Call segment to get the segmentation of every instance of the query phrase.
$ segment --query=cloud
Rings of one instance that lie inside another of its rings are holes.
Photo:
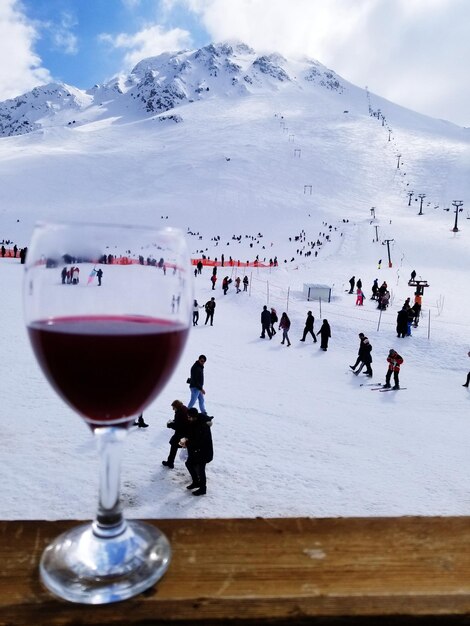
[[[121,0],[123,5],[128,9],[132,10],[133,9],[137,8],[140,4],[141,0]]]
[[[353,0],[221,0],[165,0],[166,9],[184,8],[199,19],[213,41],[239,39],[260,51],[275,50],[287,55],[308,55],[325,64],[348,80],[360,86],[368,85],[375,92],[398,103],[431,115],[470,125],[470,88],[467,77],[467,62],[470,57],[470,9],[468,0]]]
[[[35,86],[52,81],[50,73],[42,64],[40,57],[34,52],[34,44],[38,37],[38,33],[33,24],[29,22],[23,13],[17,0],[1,0],[0,5],[0,100],[14,97],[29,90]]]
[[[190,33],[186,30],[178,28],[166,30],[156,23],[145,27],[136,33],[132,34],[121,33],[117,35],[103,34],[100,35],[100,40],[106,42],[115,48],[127,50],[124,57],[125,70],[131,68],[144,58],[155,56],[165,51],[170,51],[183,49],[191,45],[191,38]]]
[[[74,55],[78,53],[78,38],[71,30],[76,27],[78,23],[76,19],[70,14],[64,12],[61,16],[60,21],[56,23],[48,23],[47,28],[50,34],[51,40],[54,48],[68,55]]]

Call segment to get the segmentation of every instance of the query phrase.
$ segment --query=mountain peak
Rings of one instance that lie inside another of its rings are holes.
[[[314,60],[289,61],[277,52],[259,54],[245,43],[238,41],[226,41],[218,43],[211,43],[196,50],[184,50],[164,53],[143,59],[135,65],[129,74],[116,77],[102,85],[97,85],[86,91],[61,83],[53,83],[37,87],[31,91],[16,98],[0,103],[0,137],[27,133],[48,126],[61,126],[75,124],[74,115],[83,113],[81,123],[105,116],[113,103],[113,111],[118,110],[123,118],[130,113],[144,116],[160,114],[187,103],[215,97],[240,97],[261,91],[276,91],[289,84],[296,84],[302,88],[310,88],[314,82],[320,86],[340,91],[344,88],[339,77]]]

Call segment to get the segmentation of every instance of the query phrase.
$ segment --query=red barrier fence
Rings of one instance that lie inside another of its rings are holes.
[[[191,265],[196,266],[200,261],[203,266],[215,267],[227,267],[231,268],[236,267],[258,267],[260,268],[275,267],[278,266],[256,261],[248,262],[250,261],[243,262],[239,260],[231,260],[222,262],[218,260],[205,259],[201,258],[191,258]],[[121,256],[119,257],[113,257],[112,264],[118,264],[122,265],[133,264],[137,264],[140,262],[138,258],[133,258]],[[17,249],[16,256],[13,248],[5,248],[5,254],[0,256],[0,258],[20,258],[20,248]],[[155,263],[158,267],[158,262]],[[145,264],[149,264],[146,261]]]

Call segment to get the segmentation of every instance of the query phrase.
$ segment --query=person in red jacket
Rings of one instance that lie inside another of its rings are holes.
[[[387,358],[388,366],[388,370],[386,376],[386,382],[383,388],[390,388],[391,386],[390,381],[393,372],[394,380],[394,385],[393,389],[399,389],[399,375],[400,367],[403,362],[403,358],[393,349],[390,349],[389,354]]]

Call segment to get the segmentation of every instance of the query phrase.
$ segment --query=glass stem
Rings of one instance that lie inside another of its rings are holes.
[[[122,453],[122,444],[127,434],[126,428],[108,427],[102,427],[94,430],[94,434],[97,442],[100,459],[100,480],[98,512],[93,527],[94,534],[101,537],[114,537],[125,531],[126,524],[122,514],[119,497],[120,493],[120,476]]]

